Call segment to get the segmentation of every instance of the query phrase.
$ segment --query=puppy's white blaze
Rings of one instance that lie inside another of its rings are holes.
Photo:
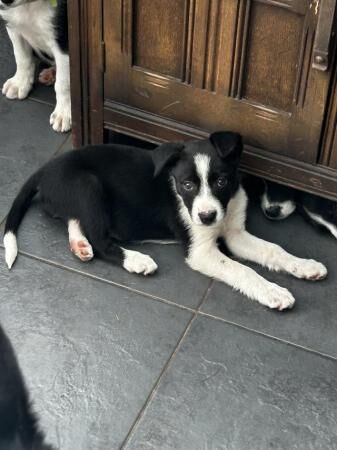
[[[217,222],[221,221],[224,216],[223,209],[218,199],[213,195],[210,187],[208,182],[208,178],[210,169],[210,156],[203,154],[197,154],[194,158],[195,165],[197,174],[200,180],[200,189],[199,194],[195,197],[192,208],[192,217],[193,221],[197,224],[202,224],[202,223],[199,217],[199,212],[206,212],[210,211],[215,210],[217,214],[216,221]]]
[[[14,233],[10,231],[5,234],[3,242],[4,243],[5,251],[5,260],[8,267],[10,270],[13,265],[16,259],[18,252],[17,241],[16,236],[13,234]]]

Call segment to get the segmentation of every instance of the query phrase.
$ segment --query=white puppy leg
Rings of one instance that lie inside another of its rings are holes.
[[[256,237],[243,230],[231,230],[226,233],[226,243],[229,249],[234,255],[249,261],[255,262],[274,271],[283,271],[289,273],[298,278],[303,278],[309,280],[319,280],[327,277],[327,270],[324,265],[312,259],[304,259],[293,256],[277,245],[263,240]]]
[[[92,247],[82,232],[80,226],[79,221],[74,219],[70,219],[68,223],[69,242],[71,251],[77,256],[80,260],[85,262],[91,260],[94,256]]]
[[[70,85],[70,77],[69,56],[57,50],[54,53],[56,65],[56,79],[55,83],[56,101],[56,106],[50,117],[50,123],[55,131],[62,132],[68,132],[71,128],[71,108]]]
[[[245,223],[247,202],[247,198],[243,189],[240,189],[236,195],[230,202],[228,206],[224,229],[223,236],[230,251],[236,256],[259,264],[275,271],[284,271],[289,273],[298,278],[304,278],[310,280],[317,280],[325,278],[327,274],[327,270],[323,264],[311,259],[304,259],[293,256],[277,245],[258,238],[248,233],[245,229]]]
[[[255,262],[271,270],[287,272],[297,278],[304,278],[307,280],[320,280],[326,277],[328,272],[324,265],[312,259],[307,259],[299,258],[287,252],[280,246],[256,237],[243,230],[232,230],[226,233],[226,243],[229,249],[234,255],[247,260]]]
[[[23,39],[21,35],[9,27],[8,26],[7,30],[13,46],[17,69],[15,75],[4,83],[2,90],[2,92],[8,99],[23,99],[27,97],[33,85],[35,70],[35,66],[32,54],[32,50],[28,43]]]
[[[196,246],[192,244],[189,254],[186,260],[187,264],[193,269],[227,284],[244,294],[248,297],[270,308],[281,310],[294,306],[295,299],[288,290],[268,281],[259,275],[253,270],[237,262],[230,259],[223,254],[216,248],[215,244],[206,243]]]

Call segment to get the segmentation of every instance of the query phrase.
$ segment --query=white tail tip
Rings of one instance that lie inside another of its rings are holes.
[[[3,242],[4,243],[5,251],[5,260],[9,269],[12,267],[16,259],[18,251],[17,242],[16,236],[13,234],[14,233],[10,231],[5,234]]]

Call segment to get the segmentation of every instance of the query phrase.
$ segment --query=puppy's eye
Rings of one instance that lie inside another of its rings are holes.
[[[227,184],[227,180],[223,177],[219,177],[216,182],[217,187],[221,189],[222,188],[224,188]]]
[[[195,184],[193,182],[189,181],[184,181],[182,184],[183,188],[187,191],[191,191],[195,188]]]

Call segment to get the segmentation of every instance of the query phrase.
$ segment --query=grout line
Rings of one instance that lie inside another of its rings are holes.
[[[291,346],[296,348],[325,358],[330,360],[337,361],[337,357],[328,354],[296,343],[269,334],[246,326],[223,318],[218,316],[214,316],[214,315],[197,310],[197,315],[202,316],[225,323],[244,330],[255,334],[278,342],[286,345]]]
[[[81,276],[92,279],[110,285],[117,287],[153,300],[187,311],[192,313],[196,313],[196,309],[187,306],[181,305],[170,300],[145,292],[141,290],[132,288],[126,285],[91,274],[50,260],[23,251],[19,251],[20,255],[27,257],[54,267],[56,267],[69,272],[75,273]],[[2,244],[0,242],[0,248],[4,248]]]
[[[215,283],[215,280],[211,278],[207,289],[199,305],[196,310],[197,313],[201,313],[201,308],[207,299]]]
[[[20,251],[19,254],[54,267],[80,275],[103,283],[108,284],[133,293],[138,294],[146,298],[163,303],[170,306],[202,316],[225,323],[266,338],[319,356],[330,360],[337,361],[337,357],[296,343],[255,329],[212,314],[201,311],[200,309],[206,300],[214,284],[214,280],[211,280],[199,304],[196,309],[182,305],[172,301],[119,283],[85,272],[79,270],[26,252]],[[0,242],[0,248],[4,249],[3,244]]]
[[[71,141],[71,130],[70,133],[67,133],[64,141],[58,148],[54,154],[53,152],[53,157],[58,156],[60,154],[67,143],[68,139],[70,138]]]
[[[29,100],[34,101],[34,102],[42,104],[53,107],[55,107],[55,103],[54,102],[52,103],[34,96],[30,96],[26,99]]]
[[[129,442],[132,437],[135,433],[140,423],[145,415],[147,410],[156,394],[160,386],[162,380],[167,371],[168,370],[180,349],[185,338],[191,328],[192,324],[198,316],[198,311],[204,301],[208,296],[212,286],[214,280],[211,280],[207,287],[207,288],[200,301],[195,312],[188,322],[186,327],[179,339],[176,345],[168,359],[162,369],[149,394],[146,400],[138,414],[135,419],[128,432],[119,449],[121,450],[126,449]]]

